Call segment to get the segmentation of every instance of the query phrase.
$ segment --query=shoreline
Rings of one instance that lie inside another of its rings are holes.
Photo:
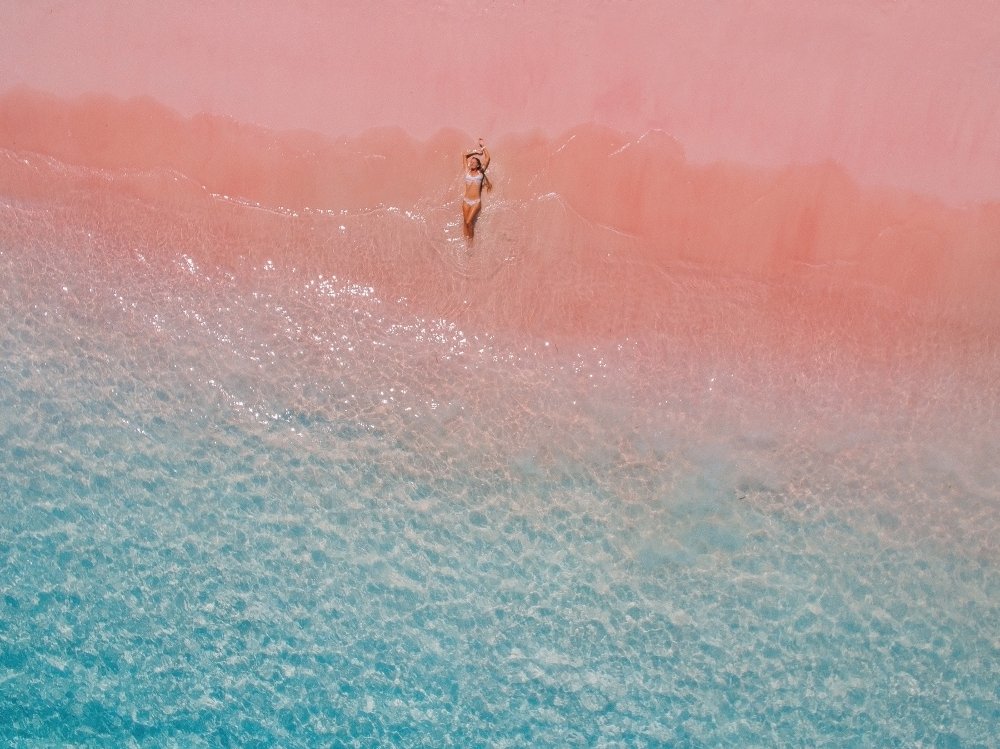
[[[306,132],[273,132],[220,117],[183,118],[154,101],[91,96],[69,102],[22,90],[0,96],[0,148],[13,150],[1,189],[11,198],[58,193],[63,176],[79,182],[75,190],[92,188],[97,173],[106,190],[147,203],[184,208],[190,220],[218,227],[252,244],[287,243],[291,265],[298,249],[320,260],[336,247],[347,270],[391,281],[403,296],[415,293],[406,268],[366,256],[363,247],[389,230],[403,244],[398,262],[407,264],[436,291],[442,266],[468,278],[450,284],[455,295],[470,284],[487,295],[495,275],[529,294],[526,300],[565,296],[573,315],[594,318],[574,299],[638,291],[625,313],[641,328],[677,276],[731,278],[823,296],[881,300],[920,316],[995,330],[1000,328],[1000,306],[993,293],[993,279],[1000,276],[1000,201],[960,209],[909,192],[861,187],[834,163],[763,170],[734,164],[690,165],[680,144],[666,133],[651,131],[637,138],[595,125],[580,125],[553,139],[537,133],[500,136],[490,146],[497,156],[490,171],[496,190],[487,196],[477,254],[464,256],[454,237],[460,175],[458,155],[469,136],[448,129],[425,141],[416,141],[397,128],[379,128],[352,139],[332,139]],[[18,163],[17,153],[38,153],[84,170],[74,177]],[[296,217],[291,241],[284,237]]]

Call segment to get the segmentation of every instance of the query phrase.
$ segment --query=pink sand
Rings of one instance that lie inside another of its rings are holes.
[[[477,288],[450,280],[434,252],[412,247],[404,261],[377,267],[380,259],[342,257],[335,271],[374,281],[439,313],[478,315],[464,300],[485,298],[478,317],[496,325],[501,315],[532,310],[537,319],[512,321],[520,326],[580,333],[620,332],[654,324],[676,273],[697,271],[777,282],[801,289],[901,299],[904,306],[995,328],[1000,317],[1000,94],[996,12],[992,3],[793,2],[497,3],[384,4],[142,2],[126,4],[8,4],[0,34],[0,147],[96,168],[175,170],[211,191],[274,206],[340,211],[379,207],[431,209],[431,234],[457,214],[459,151],[480,134],[493,144],[496,193],[487,197],[482,238],[500,259],[513,246],[521,253],[518,264],[501,268],[517,278],[486,277]],[[3,176],[7,195],[54,189],[13,170]]]
[[[103,91],[120,97],[149,96],[187,115],[209,112],[276,129],[305,128],[329,135],[352,135],[374,126],[397,126],[423,138],[446,126],[491,137],[538,128],[550,136],[591,121],[631,133],[659,127],[676,137],[693,161],[727,160],[769,166],[833,160],[864,183],[906,187],[959,203],[1000,197],[1000,7],[993,1],[785,0],[654,0],[616,3],[593,0],[542,3],[441,0],[434,2],[217,2],[136,0],[130,3],[8,2],[0,26],[0,89],[23,85],[67,96]]]

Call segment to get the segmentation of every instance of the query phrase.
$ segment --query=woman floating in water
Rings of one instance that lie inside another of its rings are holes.
[[[488,192],[493,188],[485,172],[490,162],[490,156],[481,137],[478,142],[479,148],[465,153],[463,159],[463,166],[465,170],[464,181],[464,199],[462,207],[463,211],[464,233],[467,239],[471,241],[474,236],[474,226],[481,208],[482,191],[484,186]]]

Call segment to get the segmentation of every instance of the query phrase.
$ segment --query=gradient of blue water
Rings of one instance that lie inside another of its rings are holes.
[[[106,267],[73,276],[65,267],[25,276],[31,255],[6,249],[3,306],[0,373],[0,742],[10,746],[636,746],[993,747],[1000,710],[999,596],[996,555],[954,545],[957,531],[910,524],[906,495],[875,513],[876,494],[937,492],[937,469],[830,487],[823,463],[851,450],[787,453],[765,474],[758,467],[783,436],[695,427],[633,429],[615,389],[581,390],[582,375],[494,349],[474,358],[476,347],[449,328],[416,321],[392,328],[358,295],[330,293],[324,356],[313,361],[299,340],[293,299],[228,291],[206,283],[132,278],[130,290],[106,279]],[[961,489],[987,538],[996,526],[996,506],[973,482]],[[877,448],[878,434],[855,438],[862,450]]]

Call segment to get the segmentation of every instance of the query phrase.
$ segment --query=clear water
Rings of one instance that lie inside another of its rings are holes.
[[[82,223],[58,229],[54,210],[7,203],[0,298],[0,742],[7,746],[808,747],[994,747],[1000,715],[1000,596],[997,561],[996,391],[946,374],[871,383],[869,392],[840,372],[783,400],[774,383],[794,380],[777,357],[740,361],[720,344],[707,356],[631,342],[556,345],[536,337],[475,334],[388,303],[367,285],[262,267],[241,279],[208,271],[184,249],[173,248],[169,265],[151,265],[140,251],[115,254]]]

